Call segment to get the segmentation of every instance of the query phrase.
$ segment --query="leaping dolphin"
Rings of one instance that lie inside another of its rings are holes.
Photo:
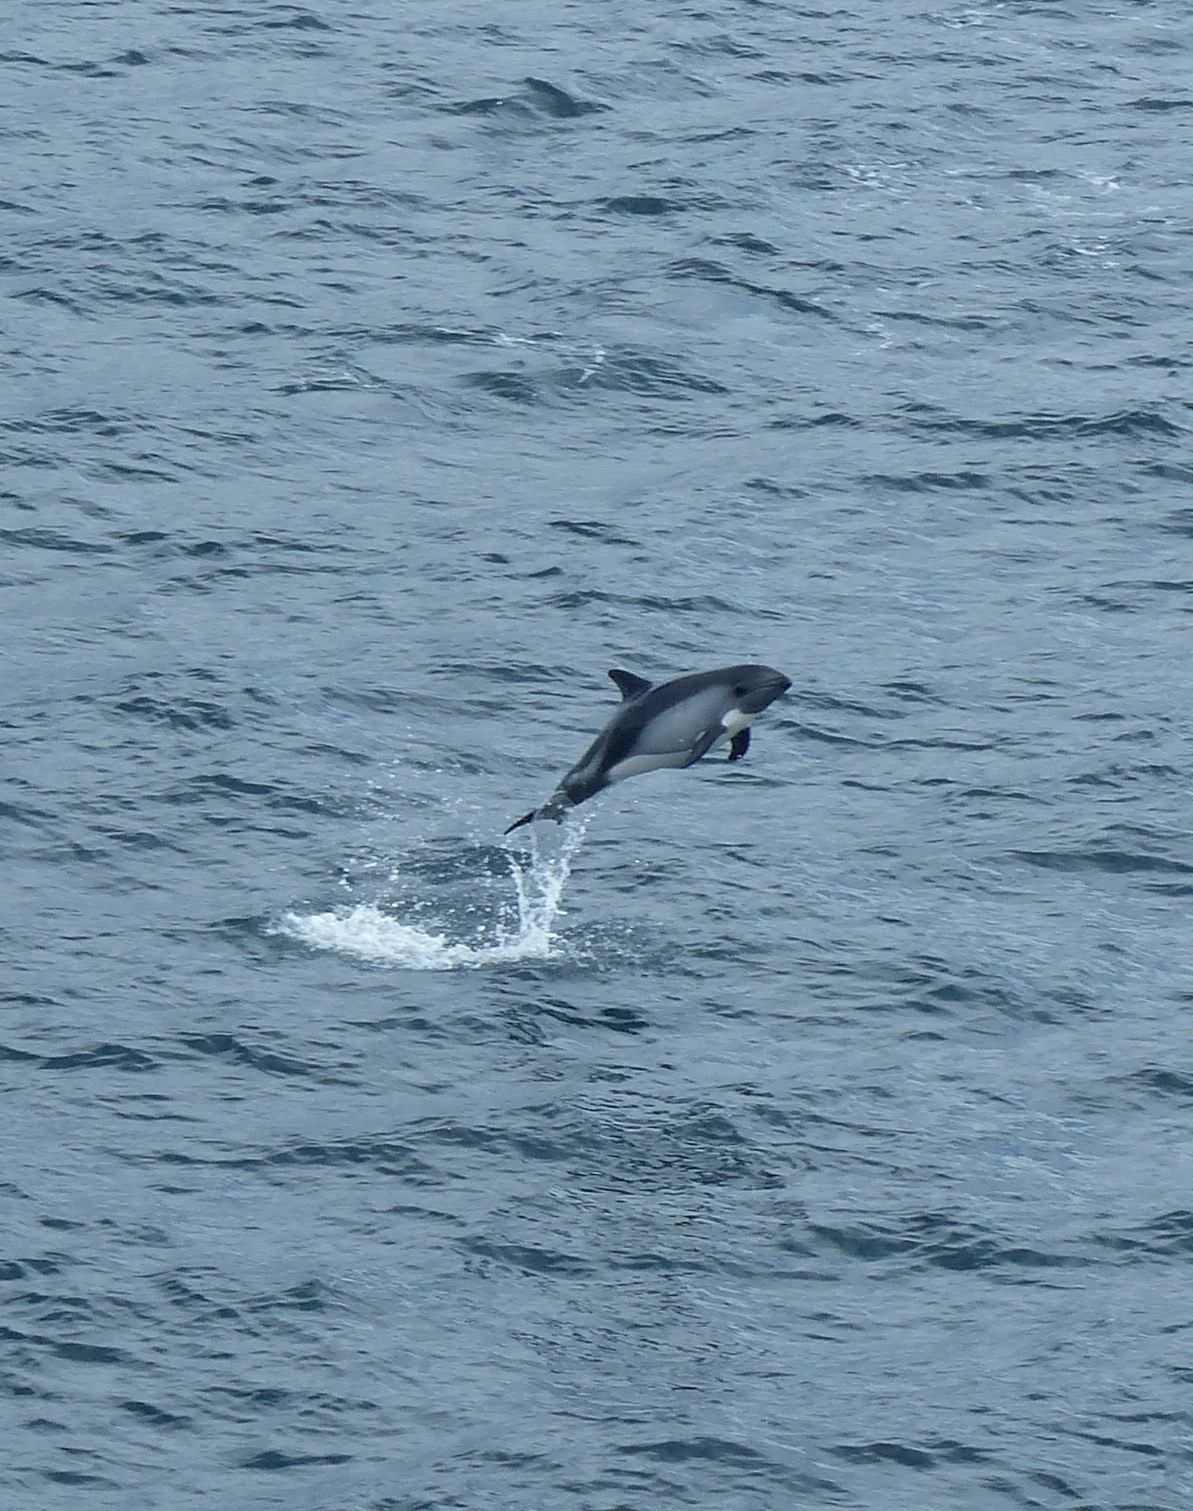
[[[656,686],[631,672],[614,668],[607,673],[622,693],[623,701],[616,713],[575,765],[563,777],[547,802],[509,825],[506,835],[538,818],[561,821],[566,811],[616,782],[650,770],[689,767],[727,739],[731,742],[728,759],[735,762],[747,753],[753,719],[792,686],[790,678],[765,665],[745,664],[682,676]]]

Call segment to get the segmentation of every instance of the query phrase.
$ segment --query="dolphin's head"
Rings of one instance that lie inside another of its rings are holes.
[[[746,664],[729,668],[726,675],[734,705],[744,713],[752,716],[761,712],[793,685],[790,678],[766,665]]]

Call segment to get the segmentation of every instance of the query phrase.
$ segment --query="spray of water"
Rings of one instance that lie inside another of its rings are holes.
[[[403,921],[373,904],[308,915],[286,914],[278,930],[312,947],[343,952],[379,965],[416,970],[447,970],[551,958],[558,950],[552,929],[563,913],[562,896],[574,860],[586,832],[588,815],[565,823],[558,848],[541,850],[538,833],[533,834],[529,859],[525,864],[512,851],[508,853],[517,906],[517,928],[500,923],[470,940],[453,938],[446,931],[437,933]]]

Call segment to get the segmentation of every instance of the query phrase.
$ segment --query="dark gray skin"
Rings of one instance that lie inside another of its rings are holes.
[[[756,664],[743,664],[679,677],[658,686],[619,668],[608,672],[623,694],[622,706],[573,767],[564,776],[548,802],[512,823],[506,834],[541,817],[561,821],[567,810],[585,801],[616,782],[653,769],[689,767],[722,742],[730,741],[729,761],[740,759],[748,749],[752,719],[792,686],[790,679],[772,668]]]

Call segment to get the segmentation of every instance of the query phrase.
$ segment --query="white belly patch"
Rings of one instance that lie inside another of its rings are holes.
[[[608,783],[613,784],[632,776],[660,769],[682,767],[687,759],[686,752],[674,752],[663,754],[650,754],[631,757],[610,768],[606,774]]]

